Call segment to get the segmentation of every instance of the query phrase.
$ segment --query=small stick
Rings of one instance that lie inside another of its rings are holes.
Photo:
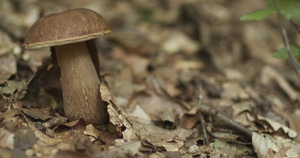
[[[231,128],[234,129],[238,130],[241,133],[245,134],[245,136],[251,139],[252,137],[252,131],[242,126],[236,122],[232,120],[223,114],[219,112],[215,109],[212,108],[205,105],[201,105],[199,109],[201,113],[204,113],[209,115],[221,121]]]
[[[202,130],[204,137],[204,143],[207,147],[209,145],[209,141],[208,139],[205,125],[206,123],[203,116],[201,110],[199,113],[199,117],[202,129]],[[198,98],[198,106],[201,107],[202,105],[202,103],[203,99],[201,86],[199,86],[198,93],[199,93]]]

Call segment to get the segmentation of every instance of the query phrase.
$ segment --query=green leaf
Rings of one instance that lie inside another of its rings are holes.
[[[289,56],[284,46],[283,48],[282,48],[278,51],[274,53],[273,54],[274,57],[281,59],[287,59]],[[291,51],[292,51],[292,55],[298,59],[300,56],[300,48],[298,46],[290,45]]]
[[[300,2],[297,0],[279,0],[278,3],[280,9],[280,13],[284,16],[285,16],[285,18],[289,20],[294,19],[300,19]],[[275,7],[274,8],[275,10]]]
[[[213,145],[215,149],[216,148],[219,149],[220,147],[220,141],[215,141]]]
[[[280,14],[282,14],[285,18],[289,20],[293,19],[295,21],[299,21],[300,23],[300,1],[298,0],[277,0],[278,5],[280,10]],[[265,9],[256,11],[252,13],[248,14],[246,14],[239,19],[243,20],[262,20],[270,16],[271,14],[276,13],[276,7],[272,0],[269,0],[269,4],[268,5]]]
[[[259,10],[252,13],[243,15],[240,19],[243,20],[255,20],[257,21],[262,20],[268,17],[273,13],[276,11],[269,9],[267,8],[263,10]]]

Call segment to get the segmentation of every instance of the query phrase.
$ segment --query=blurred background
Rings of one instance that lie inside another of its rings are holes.
[[[260,114],[290,127],[299,132],[300,113],[299,102],[299,92],[300,84],[293,68],[288,60],[282,60],[272,57],[273,52],[277,51],[284,47],[277,18],[275,15],[262,21],[241,21],[240,16],[266,7],[269,1],[253,0],[142,0],[0,0],[0,87],[12,87],[5,92],[1,91],[0,111],[4,113],[7,104],[19,100],[25,96],[28,83],[24,86],[13,82],[31,79],[33,76],[54,75],[47,72],[51,67],[51,63],[42,71],[38,71],[50,58],[51,54],[50,49],[24,50],[23,43],[26,32],[32,25],[36,21],[43,16],[77,8],[88,8],[97,12],[103,16],[111,26],[112,32],[94,40],[99,51],[100,73],[105,80],[115,98],[115,102],[127,115],[133,126],[145,123],[155,126],[155,130],[165,134],[165,129],[183,129],[180,125],[184,126],[185,130],[199,127],[199,120],[195,113],[187,112],[197,105],[198,95],[202,96],[204,104],[214,107],[234,120],[252,130],[258,131],[259,127],[252,121],[247,119],[251,111],[253,115]],[[31,86],[37,90],[36,94],[26,93],[31,100],[25,97],[22,101],[22,108],[52,106],[61,106],[63,100],[54,94],[60,93],[59,85],[53,92],[50,97],[41,91],[55,85],[50,78],[46,79],[35,82]],[[299,34],[289,21],[284,21],[291,44],[300,45]],[[198,144],[194,138],[200,134],[194,131],[195,135],[189,135],[182,137],[188,147],[186,139],[190,136],[194,144]],[[167,143],[175,141],[174,137],[166,137]],[[212,129],[210,140],[217,138]],[[247,149],[253,153],[253,149],[247,145]],[[171,120],[162,117],[167,115]],[[140,134],[147,138],[149,135]],[[149,136],[156,136],[151,132]],[[104,141],[107,146],[112,145]],[[159,131],[156,126],[162,127]],[[110,139],[114,141],[115,137]]]

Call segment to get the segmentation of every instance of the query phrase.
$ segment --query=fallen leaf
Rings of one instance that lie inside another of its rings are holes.
[[[29,128],[28,127],[26,128],[22,128],[18,130],[15,134],[14,141],[14,147],[17,149],[25,150],[31,148],[32,148],[33,144],[35,144],[37,140],[35,133]]]
[[[15,134],[11,133],[11,132],[3,128],[0,128],[0,147],[5,148],[7,148],[13,150],[14,148],[14,138]]]
[[[1,124],[4,125],[5,128],[10,130],[14,130],[18,128],[20,124],[21,121],[19,117],[20,111],[19,109],[11,109],[13,110],[8,110],[4,113],[0,115]]]
[[[124,114],[124,113],[114,102],[114,97],[106,86],[105,83],[101,82],[100,87],[100,92],[102,100],[108,103],[107,108],[107,110],[109,114],[109,120],[115,127],[116,125],[116,131],[117,131],[119,135],[123,136],[123,138],[125,141],[129,141],[137,138],[136,133],[136,132],[132,127],[131,123],[129,122]]]
[[[92,136],[93,138],[93,140],[91,140],[92,142],[96,140],[99,136],[99,132],[92,124],[88,124],[86,127],[86,128],[83,133],[86,135]]]
[[[181,119],[181,123],[182,122],[184,128],[189,129],[193,128],[196,124],[197,123],[200,121],[200,118],[198,113],[194,114],[192,114],[192,115],[187,113],[183,115]]]
[[[300,157],[300,144],[293,141],[289,139],[284,139],[280,137],[276,138],[278,139],[273,138],[269,135],[253,132],[252,137],[252,144],[254,148],[256,153],[259,158],[263,158],[276,155],[277,153],[278,155],[276,156],[283,155],[293,158]]]
[[[280,130],[280,129],[291,138],[295,138],[297,136],[297,132],[293,130],[288,127],[281,124],[270,119],[264,117],[260,115],[257,116],[257,117],[259,121],[264,121],[269,124],[267,125],[269,126],[273,129],[272,130],[276,132]],[[272,131],[271,133],[273,133]]]
[[[276,81],[276,82],[281,89],[288,95],[291,100],[295,101],[299,99],[299,92],[294,89],[288,81],[287,81],[283,75],[282,75],[277,71],[273,68],[269,66],[266,66],[262,69],[260,81],[263,85],[268,85],[272,81]]]
[[[160,113],[167,109],[171,108],[174,112],[174,118],[171,120],[176,120],[176,117],[181,117],[184,113],[186,111],[177,100],[171,97],[162,86],[159,85],[158,81],[153,78],[149,78],[149,81],[148,81],[146,90],[144,90],[134,93],[128,104],[129,109],[134,109],[135,106],[138,105],[148,114],[153,121],[157,121],[159,117]]]
[[[29,116],[34,119],[37,120],[42,120],[44,121],[52,118],[53,117],[49,115],[50,109],[48,108],[33,108],[29,109],[22,109],[22,112],[28,116]]]
[[[126,142],[117,142],[114,147],[113,146],[111,150],[110,151],[111,153],[115,153],[115,156],[113,157],[124,157],[126,154],[126,157],[135,157],[139,151],[139,149],[140,149],[142,145],[141,141],[137,140],[132,140],[134,141]]]
[[[0,57],[0,83],[2,84],[7,81],[10,77],[12,75],[16,74],[17,70],[17,64],[16,59],[13,54],[9,54],[1,56]],[[0,53],[1,55],[1,51]]]
[[[25,118],[28,125],[34,132],[36,137],[42,142],[48,145],[54,145],[59,143],[60,141],[60,140],[53,138],[50,137],[45,134],[39,130],[29,122],[25,115],[24,114],[24,118]]]
[[[8,81],[6,82],[4,87],[0,87],[0,94],[5,101],[12,103],[16,102],[16,101],[21,99],[25,96],[27,88],[27,86],[29,82],[28,80],[24,80],[20,81]]]
[[[147,123],[151,123],[151,119],[149,115],[143,110],[145,109],[143,109],[138,105],[136,105],[133,111],[129,113],[128,112],[128,117],[134,117],[140,120],[140,122]]]
[[[168,38],[161,44],[161,48],[160,49],[168,54],[172,54],[182,52],[189,54],[193,54],[194,53],[200,48],[200,44],[195,41],[189,37],[185,34],[181,32],[177,31],[172,31],[174,32],[170,33]]]
[[[236,82],[230,81],[232,82],[225,82],[222,87],[223,87],[223,91],[224,90],[221,94],[222,97],[227,98],[233,100],[237,100],[239,99],[244,100],[249,99],[250,96],[246,93],[244,89]]]

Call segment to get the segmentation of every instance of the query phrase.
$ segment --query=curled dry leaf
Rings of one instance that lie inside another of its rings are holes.
[[[36,137],[42,142],[48,145],[54,145],[59,143],[60,141],[60,140],[53,138],[50,137],[45,134],[39,130],[34,126],[30,123],[26,117],[25,115],[24,117],[28,125],[31,129],[32,130],[34,131]]]
[[[0,87],[0,94],[4,100],[8,102],[13,103],[20,99],[21,99],[25,96],[28,84],[31,79],[27,80],[17,81],[7,81],[5,85],[5,87]]]
[[[200,120],[199,115],[199,113],[193,114],[186,113],[186,115],[185,113],[181,119],[181,123],[182,122],[184,128],[189,129],[193,128]]]
[[[92,136],[94,138],[92,140],[94,141],[95,140],[99,137],[99,133],[97,129],[91,124],[90,124],[86,126],[86,128],[83,133],[86,135]]]
[[[269,135],[259,134],[260,133],[253,132],[252,139],[252,144],[258,157],[260,158],[271,157],[287,157],[296,158],[300,157],[300,144],[293,141],[289,139],[277,138],[278,139],[273,138]]]
[[[52,118],[53,117],[48,114],[49,112],[49,108],[43,108],[45,109],[40,108],[36,109],[34,108],[30,108],[32,109],[22,109],[22,112],[28,116],[29,116],[34,119],[37,120],[42,120],[44,121]]]
[[[67,122],[68,119],[66,117],[58,116],[56,117],[51,118],[49,121],[43,123],[43,127],[44,126],[47,128],[55,128],[60,125],[62,125]]]
[[[277,131],[281,129],[286,134],[291,138],[295,138],[297,136],[297,132],[293,130],[288,127],[281,124],[272,120],[259,115],[257,117],[259,121],[266,121],[268,124],[272,129],[272,130]]]
[[[109,114],[109,120],[115,127],[116,125],[116,130],[119,134],[123,136],[123,140],[128,141],[137,138],[136,133],[136,132],[132,127],[131,123],[128,121],[123,112],[114,102],[114,98],[113,96],[105,84],[106,83],[101,82],[100,85],[100,89],[101,99],[107,103],[107,110]]]
[[[181,127],[177,127],[176,129],[172,130],[165,129],[157,126],[152,123],[146,123],[138,119],[131,117],[129,119],[132,124],[133,128],[137,131],[138,131],[140,140],[142,140],[143,146],[141,150],[145,152],[149,152],[158,149],[165,151],[178,151],[180,147],[182,147],[184,140],[185,140],[196,132],[192,130],[188,130]]]

